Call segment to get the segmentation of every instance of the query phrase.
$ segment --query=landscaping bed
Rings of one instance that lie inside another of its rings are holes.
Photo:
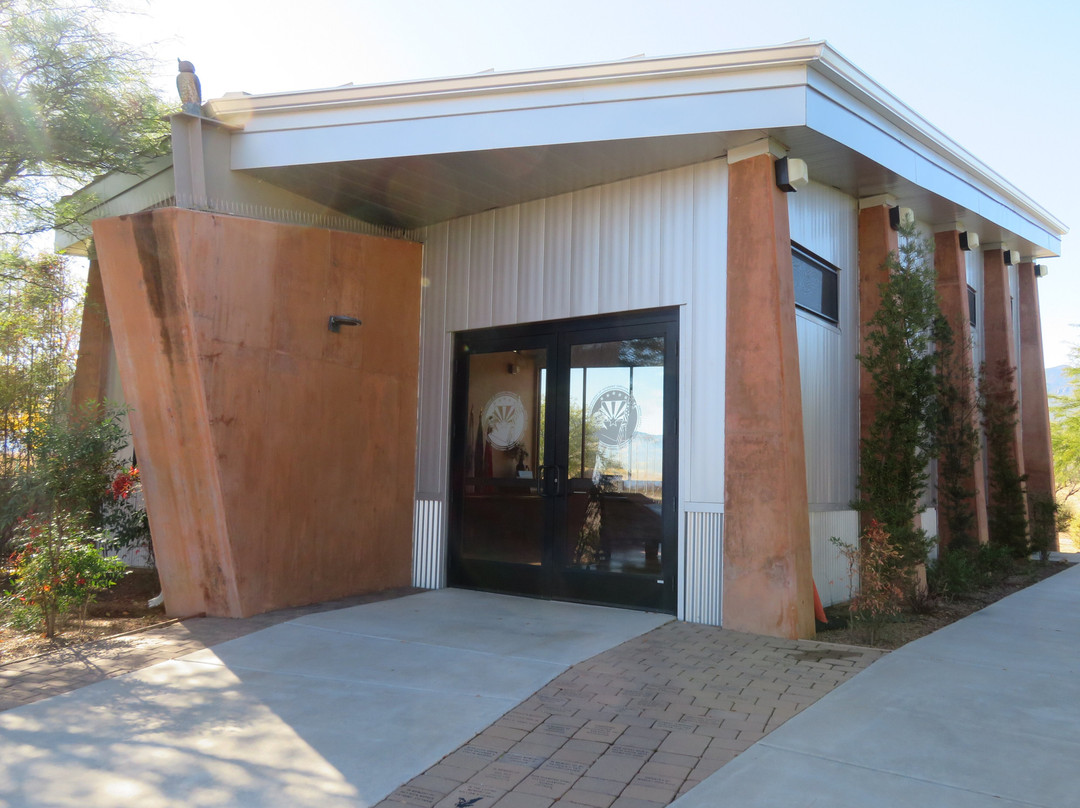
[[[161,592],[156,569],[132,569],[114,586],[98,594],[94,603],[88,606],[86,620],[73,615],[65,619],[56,638],[44,639],[40,633],[25,633],[0,625],[0,665],[16,660],[150,626],[167,620],[163,606],[153,608],[147,607],[147,601]],[[6,581],[1,581],[0,591],[7,588]]]
[[[908,609],[884,626],[873,646],[891,650],[938,630],[1028,586],[1037,583],[1070,567],[1071,563],[1063,561],[1032,562],[1009,573],[994,582],[982,585],[962,596],[952,598],[928,597],[917,613]],[[825,608],[829,623],[825,628],[818,624],[817,640],[840,644],[867,646],[866,633],[862,628],[848,625],[848,603],[841,603]]]

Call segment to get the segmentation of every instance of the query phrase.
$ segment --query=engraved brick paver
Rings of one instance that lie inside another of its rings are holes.
[[[703,780],[762,737],[881,656],[883,651],[762,637],[674,621],[571,668],[426,773],[444,777],[458,771],[461,781],[493,788],[491,797],[472,792],[473,808],[662,808]],[[497,761],[480,770],[461,763],[464,750],[495,738],[505,741],[505,749]],[[457,808],[459,791],[448,791],[430,808]]]

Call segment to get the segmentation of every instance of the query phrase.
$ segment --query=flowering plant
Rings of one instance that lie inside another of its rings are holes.
[[[30,515],[19,520],[15,529],[16,550],[9,557],[12,588],[4,593],[10,621],[20,628],[41,628],[47,638],[56,635],[58,618],[77,609],[83,617],[96,592],[115,584],[125,574],[126,566],[119,558],[105,558],[94,542],[102,537],[89,533],[67,514],[58,512],[50,516]]]
[[[103,509],[105,527],[111,535],[107,544],[114,550],[144,550],[151,565],[153,561],[153,552],[150,537],[149,523],[143,501],[141,479],[138,466],[132,465],[116,474],[109,487],[108,498]]]
[[[121,470],[117,475],[113,481],[110,488],[112,497],[114,501],[128,498],[139,483],[139,473],[138,468],[134,466],[130,466],[125,470]]]

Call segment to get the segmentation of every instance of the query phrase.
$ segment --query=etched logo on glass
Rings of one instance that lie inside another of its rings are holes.
[[[597,425],[597,436],[600,443],[609,448],[621,448],[629,443],[636,434],[641,415],[640,407],[628,389],[620,386],[611,386],[602,390],[593,398],[589,408],[590,420]]]
[[[525,407],[519,396],[511,392],[501,392],[496,394],[485,404],[482,415],[487,440],[495,449],[508,450],[515,448],[519,443],[525,429],[527,414]]]

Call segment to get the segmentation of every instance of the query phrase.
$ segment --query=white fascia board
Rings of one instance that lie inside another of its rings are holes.
[[[237,93],[207,102],[206,109],[211,116],[230,124],[248,128],[261,119],[292,110],[306,113],[319,108],[347,107],[354,108],[369,104],[378,106],[415,100],[429,100],[439,97],[459,100],[470,96],[489,97],[540,89],[585,87],[634,83],[651,80],[745,72],[755,69],[803,65],[821,55],[825,42],[811,42],[773,47],[556,67],[358,86],[349,85],[325,89],[254,95]]]
[[[805,125],[805,85],[785,82],[777,86],[760,89],[677,95],[660,95],[547,106],[522,106],[515,108],[367,122],[272,131],[247,131],[234,134],[231,166],[235,170],[539,146],[799,126]]]
[[[821,58],[811,63],[808,75],[808,85],[837,100],[836,92],[830,92],[828,87],[837,87],[862,104],[860,114],[869,120],[886,121],[892,125],[893,133],[906,141],[911,140],[925,147],[924,155],[929,160],[970,179],[972,184],[1004,200],[1008,206],[1020,209],[1041,226],[1060,237],[1068,232],[1068,228],[1049,212],[874,81],[828,45],[822,47]]]
[[[805,64],[766,67],[735,73],[729,71],[713,74],[674,74],[606,82],[572,83],[564,82],[499,90],[486,94],[460,94],[434,93],[429,95],[371,99],[351,104],[317,104],[307,108],[293,107],[260,111],[245,121],[242,130],[247,133],[394,121],[425,120],[482,113],[507,112],[526,109],[549,109],[586,104],[633,101],[805,85],[807,72]]]
[[[1021,206],[1013,200],[1002,199],[995,189],[988,187],[969,166],[951,164],[939,153],[873,110],[853,109],[850,97],[844,98],[835,88],[817,79],[807,93],[807,123],[808,127],[863,155],[913,184],[974,213],[1039,246],[1056,254],[1060,253],[1060,224],[1050,216],[1048,220],[1035,217],[1028,206]]]

